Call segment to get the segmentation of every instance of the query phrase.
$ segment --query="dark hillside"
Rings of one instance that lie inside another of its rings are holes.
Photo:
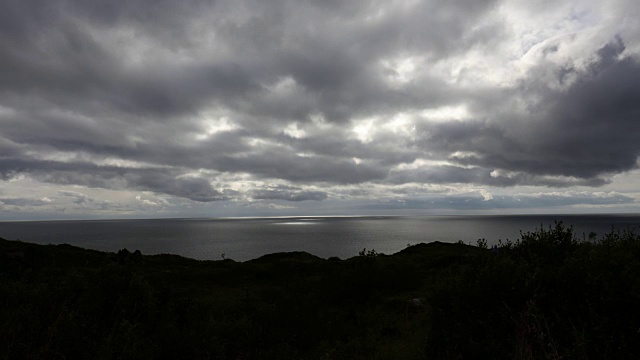
[[[220,261],[198,261],[173,255],[147,256],[123,249],[117,253],[94,252],[67,245],[38,245],[0,239],[0,357],[61,359],[110,358],[152,359],[167,358],[238,359],[322,359],[579,358],[637,358],[640,354],[640,236],[628,232],[608,234],[591,242],[575,239],[572,229],[558,226],[522,234],[521,240],[488,250],[480,240],[477,246],[437,242],[412,246],[390,256],[365,249],[352,259],[324,259],[302,252],[273,254],[242,263],[228,259]]]

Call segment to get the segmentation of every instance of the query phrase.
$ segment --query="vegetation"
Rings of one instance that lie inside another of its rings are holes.
[[[411,246],[391,256],[364,249],[353,259],[321,259],[303,252],[272,254],[242,264],[226,258],[219,261],[197,261],[172,255],[145,256],[124,249],[116,254],[85,250],[67,245],[47,246],[0,240],[0,358],[119,359],[199,358],[204,359],[429,359],[475,358],[536,359],[638,358],[640,354],[640,236],[630,232],[612,232],[597,239],[594,233],[579,239],[570,228],[559,225],[521,234],[520,240],[489,248],[483,239],[476,245],[433,243]]]

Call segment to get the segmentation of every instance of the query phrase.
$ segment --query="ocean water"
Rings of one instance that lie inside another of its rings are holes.
[[[337,256],[343,259],[355,256],[364,248],[387,254],[398,252],[410,244],[435,241],[448,242],[462,241],[473,244],[480,238],[485,238],[490,246],[500,239],[517,240],[520,236],[520,231],[532,231],[542,226],[546,228],[558,221],[573,226],[577,234],[587,234],[593,231],[600,235],[613,230],[633,229],[640,232],[640,214],[620,215],[556,215],[460,216],[378,217],[307,217],[228,219],[176,219],[8,222],[0,222],[0,238],[43,244],[69,244],[85,248],[114,252],[127,247],[130,251],[139,250],[146,255],[166,253],[202,260],[219,260],[223,256],[239,261],[244,261],[274,252],[305,251],[324,258]]]

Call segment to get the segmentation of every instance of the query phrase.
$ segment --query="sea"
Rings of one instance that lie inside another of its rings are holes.
[[[601,235],[614,231],[632,230],[640,232],[640,214],[601,215],[521,215],[479,216],[400,216],[298,217],[156,219],[132,220],[33,221],[0,221],[0,238],[43,244],[68,244],[84,248],[112,252],[125,248],[131,251],[140,250],[144,255],[173,254],[200,260],[219,260],[226,258],[238,261],[247,261],[267,254],[281,252],[304,251],[323,258],[336,257],[344,259],[356,256],[364,249],[386,254],[393,254],[411,245],[436,241],[453,243],[460,241],[475,245],[478,239],[485,238],[489,246],[508,239],[514,241],[520,238],[521,233],[552,226],[559,222],[572,227],[579,238],[586,237],[592,232]]]

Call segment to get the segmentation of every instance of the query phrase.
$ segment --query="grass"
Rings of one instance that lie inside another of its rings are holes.
[[[193,358],[198,359],[429,359],[473,358],[538,359],[637,358],[640,354],[640,236],[630,232],[612,232],[601,237],[578,238],[572,229],[561,224],[521,234],[520,240],[488,250],[480,240],[478,246],[439,243],[417,244],[390,256],[366,249],[350,259],[323,259],[301,252],[274,254],[242,263],[227,259],[219,261],[198,261],[173,255],[144,256],[137,252],[104,253],[63,245],[39,245],[7,240],[0,240],[0,358],[119,359]],[[418,297],[425,306],[418,309],[409,308],[407,301]]]

